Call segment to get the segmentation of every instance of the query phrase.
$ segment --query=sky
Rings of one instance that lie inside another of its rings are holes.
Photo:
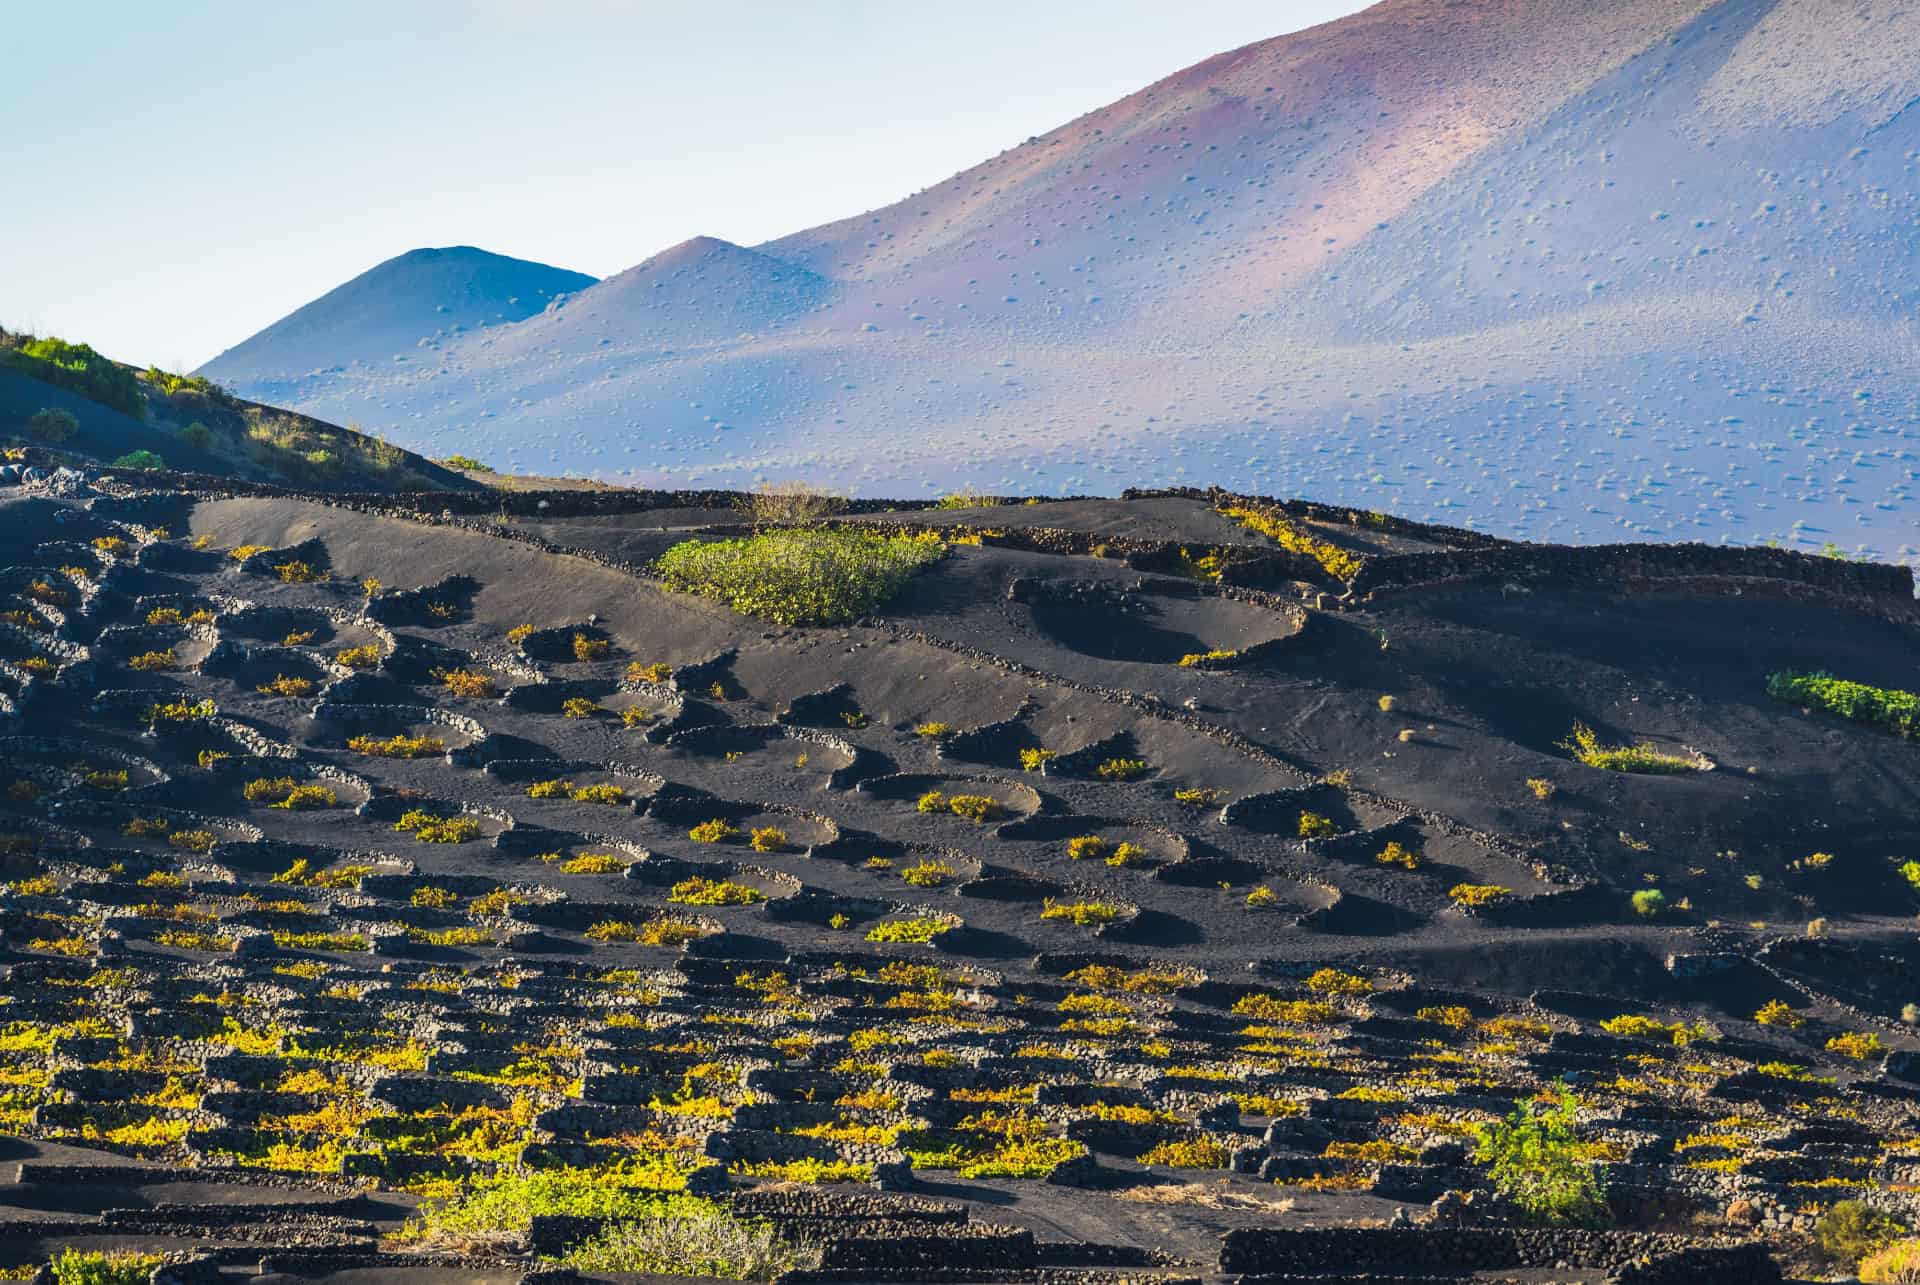
[[[66,5],[12,5],[0,30],[0,108],[13,124],[0,139],[0,325],[84,341],[121,360],[188,370],[374,264],[415,247],[465,244],[605,276],[699,233],[749,245],[890,203],[1208,56],[1364,8],[1357,0],[975,0],[963,5],[867,0],[711,0],[708,4],[565,0],[326,0],[311,4],[98,0],[80,22]]]

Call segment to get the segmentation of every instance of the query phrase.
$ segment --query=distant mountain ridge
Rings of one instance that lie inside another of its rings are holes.
[[[749,248],[700,237],[512,323],[445,334],[407,353],[307,345],[305,371],[285,386],[257,386],[231,352],[206,367],[212,376],[335,419],[355,419],[427,451],[474,450],[501,465],[677,485],[803,475],[868,491],[979,485],[1017,490],[1109,491],[1130,483],[1206,482],[1386,509],[1537,539],[1762,539],[1920,555],[1911,519],[1920,418],[1919,294],[1920,12],[1893,0],[1389,0],[1348,19],[1216,56],[891,206]]]
[[[416,249],[380,263],[214,358],[202,371],[236,388],[296,387],[323,366],[383,368],[412,358],[419,347],[445,341],[472,330],[514,323],[540,313],[561,296],[596,284],[590,275],[495,254],[469,246]]]

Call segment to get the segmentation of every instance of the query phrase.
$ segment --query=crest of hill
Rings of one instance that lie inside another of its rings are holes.
[[[693,347],[768,333],[818,308],[832,295],[832,283],[806,268],[718,238],[699,235],[569,297],[562,305],[518,325],[477,339],[467,351],[486,351],[494,362],[543,353],[578,353],[608,340],[621,348]]]
[[[413,357],[422,343],[433,344],[468,331],[518,322],[543,311],[559,296],[594,285],[593,276],[461,246],[415,249],[381,263],[285,317],[205,365],[200,373],[221,382],[255,389],[294,381],[314,370],[334,366],[382,367]]]

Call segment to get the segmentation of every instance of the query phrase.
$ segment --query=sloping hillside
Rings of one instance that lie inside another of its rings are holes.
[[[456,471],[353,428],[343,428],[303,414],[241,399],[203,377],[183,377],[150,367],[143,371],[103,356],[89,346],[0,330],[0,443],[25,452],[27,463],[50,467],[78,463],[179,471],[342,491],[471,490],[481,486]]]
[[[1920,553],[1899,511],[1911,495],[1920,354],[1908,312],[1917,289],[1913,157],[1920,154],[1920,13],[1878,0],[1833,7],[1806,0],[1638,0],[1602,6],[1555,0],[1389,0],[1352,18],[1212,58],[892,206],[746,250],[700,241],[576,295],[533,320],[451,340],[405,364],[327,371],[281,390],[297,406],[377,426],[433,453],[466,448],[512,466],[677,483],[802,474],[863,489],[938,491],[965,480],[1007,490],[1079,492],[1172,477],[1382,508],[1538,539],[1681,538]]]

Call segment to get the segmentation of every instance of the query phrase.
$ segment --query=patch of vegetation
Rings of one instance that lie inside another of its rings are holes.
[[[146,400],[135,372],[97,353],[89,345],[72,343],[55,337],[0,336],[0,365],[77,394],[137,420],[145,419]]]
[[[1099,927],[1114,923],[1123,913],[1123,908],[1114,904],[1096,901],[1059,902],[1050,897],[1044,899],[1040,919],[1045,920],[1070,922],[1079,927]]]
[[[878,943],[913,944],[930,944],[937,937],[953,930],[959,926],[958,920],[951,917],[918,917],[883,922],[870,929],[866,935],[866,940]]]
[[[1500,904],[1513,896],[1513,889],[1503,886],[1462,883],[1449,888],[1448,897],[1457,906],[1469,909],[1478,909]]]
[[[845,624],[868,613],[898,593],[912,575],[942,557],[946,547],[934,536],[887,536],[862,530],[778,529],[741,539],[712,542],[688,541],[670,548],[659,560],[659,569],[668,587],[720,600],[736,611],[789,626]]]
[[[674,883],[667,900],[679,904],[702,906],[739,906],[756,904],[767,899],[764,894],[752,887],[733,880],[712,880],[698,875]]]
[[[68,1246],[49,1265],[55,1285],[145,1285],[154,1271],[165,1260],[158,1254],[124,1251],[78,1250]]]
[[[480,836],[482,826],[469,816],[443,817],[423,809],[408,809],[392,827],[395,831],[412,834],[418,842],[436,844],[455,844],[468,842]]]
[[[1575,1132],[1576,1101],[1564,1092],[1550,1105],[1523,1102],[1506,1119],[1482,1126],[1475,1159],[1486,1166],[1496,1191],[1533,1220],[1554,1225],[1598,1226],[1606,1222],[1606,1208],[1598,1179]]]
[[[676,1195],[639,1214],[629,1212],[600,1235],[570,1250],[560,1262],[575,1271],[598,1273],[612,1272],[704,1277],[740,1281],[771,1281],[790,1272],[809,1270],[819,1265],[819,1251],[784,1240],[767,1221],[740,1219],[715,1204],[689,1197]]]
[[[1645,918],[1656,918],[1665,911],[1667,904],[1666,894],[1658,889],[1640,889],[1631,894],[1630,902],[1636,915]]]
[[[1335,544],[1317,536],[1276,509],[1258,508],[1241,505],[1229,505],[1218,510],[1222,515],[1272,539],[1284,549],[1313,559],[1334,579],[1344,582],[1352,580],[1364,565],[1364,560]]]
[[[1699,753],[1674,754],[1646,744],[1631,746],[1607,746],[1600,744],[1596,733],[1583,723],[1576,723],[1568,738],[1559,745],[1570,752],[1576,761],[1597,769],[1631,774],[1674,775],[1706,770],[1710,765]]]
[[[162,456],[150,449],[140,448],[120,455],[111,461],[111,467],[141,471],[151,471],[165,469],[167,464]]]
[[[1148,773],[1151,769],[1149,764],[1142,759],[1108,758],[1096,767],[1095,774],[1101,780],[1122,782],[1134,780]]]
[[[352,752],[370,756],[409,759],[445,754],[448,747],[442,738],[430,735],[412,736],[397,734],[385,739],[362,734],[351,737],[346,744]]]
[[[1816,1223],[1815,1239],[1823,1255],[1831,1261],[1849,1269],[1896,1242],[1908,1230],[1890,1215],[1875,1209],[1861,1201],[1849,1199],[1835,1202]]]
[[[1881,727],[1907,738],[1920,734],[1920,693],[1878,687],[1837,678],[1829,673],[1782,671],[1769,675],[1765,689],[1772,698],[1854,721]]]
[[[714,844],[737,841],[742,833],[738,827],[723,819],[714,819],[698,824],[688,831],[688,836],[692,841],[705,844]]]

